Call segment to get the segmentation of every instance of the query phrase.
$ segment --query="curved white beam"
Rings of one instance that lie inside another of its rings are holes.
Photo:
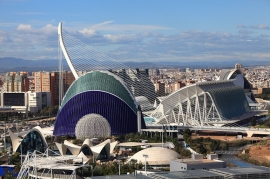
[[[15,153],[20,144],[20,140],[23,140],[16,135],[9,129],[8,130],[11,140],[12,144],[13,153]]]
[[[73,66],[67,51],[65,47],[62,35],[62,22],[60,22],[58,28],[59,43],[63,53],[70,68],[76,80],[77,78],[78,80],[78,75],[76,71]]]
[[[35,131],[39,133],[39,134],[42,138],[43,142],[45,146],[45,148],[48,148],[48,145],[44,136],[42,129],[38,126],[37,126],[33,128],[26,133],[23,138],[20,138],[9,129],[8,129],[12,144],[13,152],[14,153],[16,152],[21,143],[21,139],[22,141],[30,132]]]
[[[65,139],[64,143],[68,149],[69,149],[73,156],[74,155],[79,155],[79,153],[81,149],[81,147],[73,144],[70,142],[66,140]]]

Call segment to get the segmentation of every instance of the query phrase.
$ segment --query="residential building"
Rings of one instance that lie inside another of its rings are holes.
[[[6,74],[6,81],[4,85],[4,91],[7,92],[25,92],[29,90],[29,80],[27,76],[27,72],[9,72],[7,73]]]

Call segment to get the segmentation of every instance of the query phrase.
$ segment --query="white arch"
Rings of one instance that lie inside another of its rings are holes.
[[[59,43],[63,53],[67,61],[68,65],[70,68],[76,80],[77,79],[78,79],[79,76],[78,75],[72,64],[71,60],[67,51],[65,47],[64,40],[63,42],[62,29],[62,22],[60,22],[58,28]]]
[[[79,155],[79,153],[81,149],[81,147],[73,144],[70,142],[66,140],[65,139],[64,143],[66,146],[70,151],[73,155]]]
[[[90,149],[93,155],[94,159],[97,159],[99,155],[103,148],[105,148],[107,153],[108,158],[109,157],[111,153],[112,154],[115,147],[118,142],[116,141],[111,143],[111,141],[112,140],[108,139],[99,144],[95,146],[94,147],[90,139],[85,139],[82,146],[78,146],[73,144],[66,140],[65,139],[64,144],[59,143],[55,142],[58,149],[61,155],[66,155],[67,149],[69,149],[72,154],[72,155],[79,156],[84,156],[80,153],[82,153],[81,149],[86,146]]]
[[[20,145],[21,142],[30,132],[35,131],[39,133],[40,135],[41,136],[46,148],[48,147],[48,145],[44,136],[43,131],[42,133],[42,128],[38,126],[37,126],[35,127],[30,130],[23,136],[20,136],[24,138],[21,138],[19,137],[15,134],[9,129],[8,129],[12,144],[13,152],[14,153],[15,153]]]
[[[225,81],[219,81],[221,82],[210,83],[208,82],[195,84],[187,86],[176,91],[164,98],[156,109],[150,116],[154,118],[156,124],[182,123],[185,125],[189,125],[200,126],[208,125],[208,123],[215,121],[219,122],[227,119],[220,115],[220,114],[211,95],[207,90],[213,88],[213,84],[217,85],[221,85],[226,83],[233,86],[232,81],[223,82]],[[206,102],[207,96],[211,102],[211,106],[207,108]],[[200,102],[199,98],[204,100]]]

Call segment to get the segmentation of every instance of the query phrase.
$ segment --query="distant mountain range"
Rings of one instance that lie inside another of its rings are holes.
[[[266,65],[270,65],[270,61],[258,61],[254,60],[254,61],[220,61],[211,62],[213,61],[195,62],[180,62],[182,61],[176,62],[123,62],[123,64],[131,68],[188,68],[186,67],[193,68],[233,68],[236,63],[241,63],[244,67],[251,66]],[[58,69],[58,60],[25,60],[20,58],[4,57],[5,58],[0,58],[0,72],[17,71],[25,71],[29,72],[40,71],[57,71]],[[64,70],[69,70],[69,68],[65,60],[63,60],[63,66]]]
[[[20,58],[4,57],[5,58],[0,58],[0,72],[15,71],[25,71],[29,72],[38,71],[57,71],[58,69],[58,60],[25,60]],[[64,60],[63,66],[65,70],[69,70],[69,68],[66,62]]]

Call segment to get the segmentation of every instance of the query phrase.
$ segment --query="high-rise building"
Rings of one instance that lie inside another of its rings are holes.
[[[17,73],[16,73],[14,81],[14,92],[25,92],[29,91],[29,80],[27,76],[27,72],[19,72]]]
[[[185,83],[181,82],[182,81],[178,81],[173,84],[172,85],[172,91],[170,92],[172,92],[176,91],[183,87],[186,86]]]
[[[9,72],[7,73],[6,74],[6,81],[4,85],[4,91],[7,92],[25,92],[29,90],[29,80],[27,76],[27,72]]]
[[[32,73],[34,74],[34,80],[35,92],[50,92],[51,85],[50,84],[50,72],[36,72]]]
[[[159,81],[155,83],[154,82],[155,90],[158,96],[164,96],[165,94],[165,83],[163,82],[159,82]]]
[[[52,105],[59,105],[59,86],[60,76],[59,72],[51,72],[51,85],[52,101]],[[71,71],[64,71],[62,74],[63,80],[63,84],[62,82],[63,88],[63,95],[65,95],[65,94],[71,85],[75,80],[75,78]],[[63,97],[62,95],[61,99]]]
[[[34,72],[34,78],[35,92],[51,92],[51,98],[52,105],[59,105],[59,89],[60,77],[60,73],[58,72]],[[69,87],[73,82],[75,79],[73,75],[70,71],[64,71],[62,74],[63,78],[63,82],[62,83],[63,87],[62,89],[63,95],[65,94]]]
[[[6,74],[6,80],[4,86],[4,91],[7,92],[14,92],[14,84],[15,72],[9,72],[7,73]]]

